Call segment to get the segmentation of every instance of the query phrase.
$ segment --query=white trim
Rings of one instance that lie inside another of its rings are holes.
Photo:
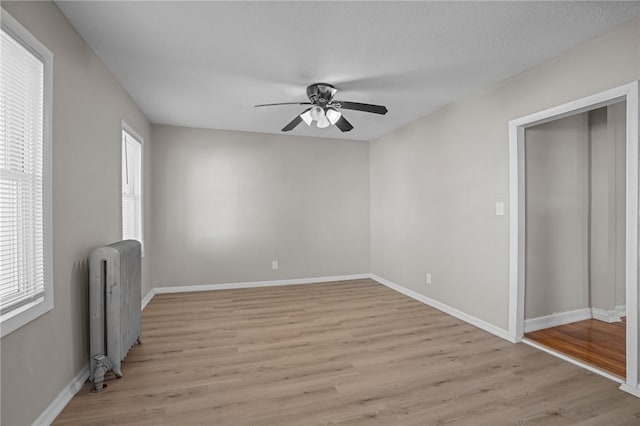
[[[71,381],[54,399],[49,405],[32,424],[32,426],[37,426],[50,425],[63,410],[75,395],[83,386],[89,377],[89,366],[87,363],[81,370]]]
[[[640,389],[636,388],[630,386],[625,383],[622,383],[619,388],[619,389],[628,393],[632,395],[640,398]]]
[[[350,275],[328,276],[325,277],[271,281],[246,282],[242,283],[231,283],[215,285],[204,285],[177,287],[161,287],[151,289],[141,301],[141,310],[145,310],[144,309],[156,294],[231,289],[250,288],[305,284],[314,284],[327,282],[353,280],[370,278],[370,274],[354,274]],[[89,377],[89,367],[87,364],[72,380],[40,415],[34,422],[32,426],[39,426],[51,424],[73,397],[78,392]]]
[[[638,146],[640,134],[638,122],[640,115],[639,104],[639,86],[637,81],[629,86],[626,99],[627,111],[626,121],[627,129],[627,141],[626,150],[627,154],[626,199],[627,208],[626,221],[626,296],[625,302],[627,307],[626,312],[627,316],[626,323],[626,370],[627,374],[626,385],[635,389],[636,393],[640,393],[639,380],[639,346],[638,337],[639,333],[638,264]]]
[[[144,143],[144,138],[131,126],[124,120],[121,120],[121,128],[128,133],[135,139],[142,144]]]
[[[30,308],[3,320],[0,325],[0,338],[5,336],[53,309],[54,305],[53,262],[53,217],[52,213],[53,169],[52,159],[53,91],[53,76],[54,54],[2,7],[0,15],[0,20],[3,27],[14,36],[21,40],[31,51],[36,53],[43,62],[44,72],[44,80],[43,95],[44,99],[43,112],[43,180],[42,184],[43,196],[43,229],[44,285],[45,292],[43,301],[34,305]]]
[[[626,305],[618,305],[615,307],[616,313],[617,311],[618,316],[623,317],[627,316],[626,315]]]
[[[514,342],[509,332],[443,303],[430,298],[374,274],[357,274],[298,279],[246,282],[205,285],[162,287],[152,288],[142,300],[141,305],[141,311],[146,307],[156,294],[161,294],[219,290],[252,288],[324,283],[329,282],[365,279],[371,279],[387,287],[413,299],[430,306],[510,342]],[[82,369],[41,414],[32,426],[50,425],[83,385],[89,377],[89,365]],[[615,381],[621,384],[622,380],[581,362],[549,349],[527,339],[523,339],[523,342]],[[640,391],[624,388],[622,384],[621,389],[640,397]],[[555,315],[564,315],[583,310],[577,310]],[[541,317],[532,320],[538,320],[545,317]]]
[[[148,304],[156,294],[156,289],[154,288],[152,288],[142,300],[141,303],[141,311],[145,309]]]
[[[370,274],[353,274],[351,275],[327,276],[323,277],[265,281],[243,282],[232,283],[210,284],[200,285],[180,286],[158,287],[154,288],[156,294],[191,292],[234,289],[266,287],[294,285],[311,284],[338,281],[365,279],[370,278]]]
[[[146,192],[145,186],[145,176],[144,178],[145,166],[144,157],[145,149],[144,138],[128,124],[125,120],[121,120],[121,130],[120,134],[121,142],[121,151],[124,143],[123,136],[124,131],[140,144],[140,189],[141,193],[140,200],[140,224],[141,228],[140,232],[141,242],[141,257],[144,258],[145,254],[144,230],[145,228],[145,204],[144,200]],[[121,236],[124,232],[123,231],[124,226],[122,215],[122,182],[121,180],[120,185],[121,217],[120,215],[121,229]],[[120,175],[122,181],[122,169]]]
[[[590,365],[549,348],[545,346],[524,337],[521,342],[545,352],[564,360],[578,366],[618,383],[622,383],[625,381],[619,377],[598,369]]]
[[[626,301],[627,305],[626,338],[626,384],[628,388],[635,389],[640,393],[638,360],[639,348],[638,333],[640,327],[638,313],[639,302],[638,275],[638,172],[639,160],[638,153],[639,127],[639,81],[633,82],[552,108],[510,121],[509,126],[510,217],[509,240],[509,334],[514,341],[522,341],[524,320],[525,267],[524,246],[525,240],[524,177],[524,130],[528,127],[577,114],[622,101],[626,101],[627,135],[626,146],[626,276]]]
[[[524,267],[520,268],[513,267],[514,262],[516,266],[525,264],[525,219],[524,215],[525,209],[525,183],[524,128],[519,127],[513,122],[509,122],[509,146],[510,200],[509,207],[510,211],[509,218],[510,222],[509,237],[509,298],[508,329],[513,341],[520,341],[524,333],[524,308],[525,298],[524,293],[525,271]]]
[[[518,127],[525,128],[564,118],[620,102],[625,100],[634,89],[638,86],[636,81],[592,95],[588,96],[554,107],[512,120],[508,123]]]
[[[155,294],[159,294],[191,292],[236,289],[294,285],[313,284],[326,282],[354,280],[361,279],[371,279],[390,288],[416,300],[433,307],[477,327],[506,340],[513,342],[508,332],[493,325],[456,309],[445,304],[429,298],[376,275],[368,274],[358,274],[299,279],[231,283],[185,286],[158,287],[154,288]]]
[[[374,274],[369,274],[370,278],[387,287],[405,295],[424,304],[428,305],[465,322],[479,328],[496,336],[511,342],[514,342],[507,330],[502,329],[496,326],[443,303],[430,298],[379,276]]]
[[[591,314],[592,318],[601,321],[609,323],[620,322],[622,321],[618,312],[615,308],[611,310],[607,310],[600,308],[593,307],[591,310]]]
[[[535,318],[525,319],[524,324],[524,331],[525,333],[553,327],[593,318],[594,319],[610,323],[621,321],[621,316],[624,316],[625,306],[621,305],[611,310],[607,310],[599,308],[583,308],[575,310],[557,313],[552,314]]]
[[[524,332],[530,332],[557,326],[567,324],[592,318],[592,311],[589,307],[580,309],[552,314],[544,316],[524,320]]]

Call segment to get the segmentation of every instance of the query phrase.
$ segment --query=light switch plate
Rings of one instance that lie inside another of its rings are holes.
[[[496,202],[496,216],[504,216],[505,212],[504,211],[504,202]]]

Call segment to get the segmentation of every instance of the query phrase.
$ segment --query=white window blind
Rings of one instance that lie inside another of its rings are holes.
[[[44,62],[25,47],[3,28],[1,32],[0,49],[0,211],[0,314],[4,317],[11,312],[44,299],[45,287],[43,166],[44,146]]]
[[[139,241],[143,244],[142,201],[142,146],[140,142],[126,130],[123,130],[122,135],[122,209],[123,239],[134,239]]]

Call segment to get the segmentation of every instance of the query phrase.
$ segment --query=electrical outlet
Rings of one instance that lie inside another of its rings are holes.
[[[275,261],[272,261],[272,268],[273,270],[277,270],[279,266],[277,260],[273,260]]]
[[[426,273],[426,284],[431,284],[432,282],[432,278],[431,273]]]

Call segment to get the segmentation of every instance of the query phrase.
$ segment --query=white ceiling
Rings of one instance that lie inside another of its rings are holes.
[[[344,135],[336,128],[319,129],[301,124],[291,134],[352,139],[371,140],[467,95],[478,91],[556,55],[639,14],[640,2],[237,2],[57,2],[58,6],[153,123],[183,126],[276,133],[304,108],[299,106],[253,108],[258,103],[306,101],[305,87],[312,82],[329,82],[339,89],[337,99],[386,105],[390,112],[384,116],[354,111],[344,112],[355,128]]]

